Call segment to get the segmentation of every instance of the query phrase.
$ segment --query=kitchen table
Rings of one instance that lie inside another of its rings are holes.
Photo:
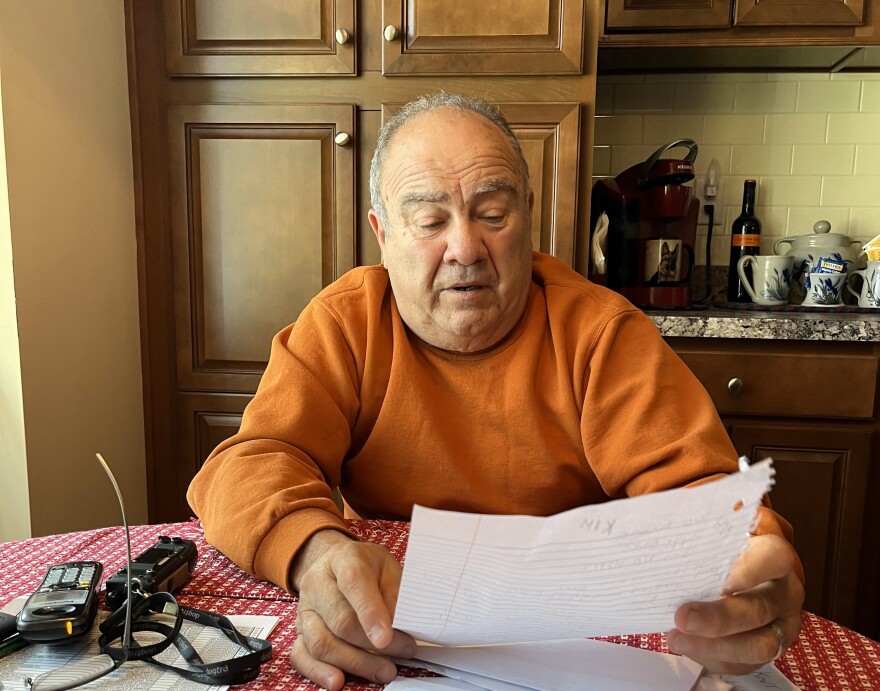
[[[274,658],[263,667],[257,680],[239,688],[259,690],[313,691],[318,688],[291,670],[287,655],[295,636],[296,598],[274,585],[256,580],[242,571],[218,551],[206,543],[201,526],[196,520],[184,523],[135,526],[131,528],[132,554],[138,554],[157,541],[159,535],[178,536],[195,542],[200,555],[192,579],[177,596],[181,604],[225,614],[261,614],[281,617],[279,623],[269,638],[273,645]],[[863,689],[873,691],[880,689],[880,644],[809,612],[802,612],[803,629],[800,637],[775,664],[791,680],[804,691]],[[113,527],[29,539],[0,545],[0,606],[18,596],[32,592],[49,566],[54,563],[79,559],[97,560],[103,564],[105,580],[124,565],[125,546],[122,528]],[[352,531],[361,539],[383,545],[400,561],[404,556],[408,532],[408,523],[372,520],[349,522]],[[658,634],[610,637],[606,639],[622,644],[666,652],[664,635]],[[347,688],[353,691],[366,691],[377,686],[351,679]]]

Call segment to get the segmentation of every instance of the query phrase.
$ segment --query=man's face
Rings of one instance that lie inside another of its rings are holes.
[[[525,311],[531,277],[531,242],[529,224],[532,193],[526,189],[518,156],[507,138],[489,121],[473,112],[439,109],[413,118],[399,129],[390,142],[381,173],[381,192],[389,225],[385,229],[373,209],[369,212],[400,313],[407,326],[421,339],[439,348],[463,352],[479,351],[497,344],[517,323]]]

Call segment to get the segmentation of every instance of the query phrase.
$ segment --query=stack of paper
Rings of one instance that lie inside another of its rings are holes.
[[[465,684],[451,687],[474,691],[475,687],[495,691],[523,691],[530,689],[545,691],[582,691],[586,689],[613,689],[617,691],[679,691],[692,689],[703,670],[700,665],[686,658],[658,653],[613,643],[584,639],[470,647],[434,647],[420,646],[416,655],[420,666]],[[400,679],[387,687],[389,691],[421,688],[418,681]],[[434,687],[449,680],[431,680]]]

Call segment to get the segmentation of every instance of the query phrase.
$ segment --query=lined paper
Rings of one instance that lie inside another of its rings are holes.
[[[674,627],[673,614],[683,602],[717,600],[734,560],[745,547],[760,500],[773,484],[772,460],[766,459],[749,469],[697,487],[677,489],[580,508],[549,517],[483,515],[434,510],[418,506],[414,509],[393,627],[411,633],[417,640],[444,645],[480,645],[666,631]]]

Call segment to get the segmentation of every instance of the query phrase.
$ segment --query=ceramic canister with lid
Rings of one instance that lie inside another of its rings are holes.
[[[774,243],[774,254],[786,254],[793,257],[793,270],[796,275],[802,275],[809,271],[811,267],[815,267],[819,258],[824,257],[846,262],[847,272],[851,272],[855,268],[855,263],[864,241],[853,239],[843,234],[831,233],[831,223],[826,220],[820,220],[813,225],[813,234],[808,234],[783,238]]]

